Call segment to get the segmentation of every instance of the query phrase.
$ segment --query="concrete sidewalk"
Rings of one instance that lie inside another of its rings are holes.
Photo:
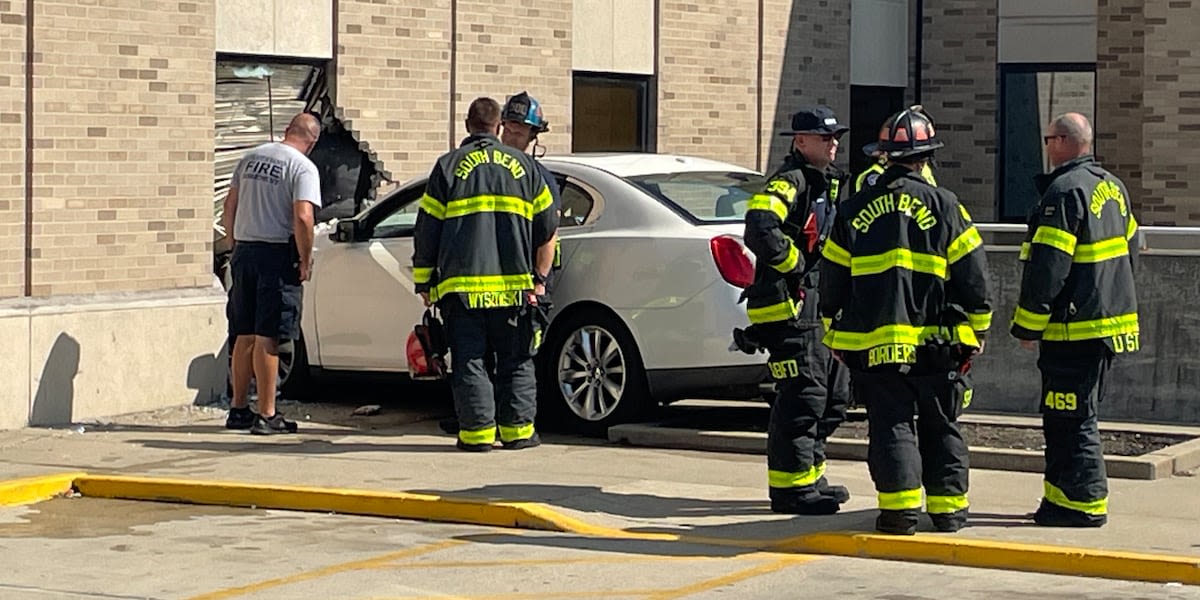
[[[111,474],[164,477],[189,480],[338,488],[545,503],[558,513],[601,530],[637,533],[661,533],[739,541],[772,540],[825,532],[872,531],[876,512],[873,488],[864,462],[831,461],[829,474],[833,482],[848,485],[853,497],[840,514],[827,517],[791,517],[771,514],[766,501],[765,466],[760,457],[622,447],[595,440],[549,436],[542,448],[516,452],[497,451],[484,455],[461,453],[453,447],[453,438],[439,433],[435,421],[409,419],[376,430],[305,422],[300,435],[263,438],[223,430],[221,417],[182,426],[116,425],[85,431],[30,429],[0,433],[0,480],[81,470],[93,475]],[[930,534],[917,536],[945,541],[972,540],[1058,545],[1074,548],[1200,557],[1200,477],[1178,477],[1156,481],[1111,480],[1110,525],[1098,530],[1047,529],[1034,526],[1028,517],[1040,499],[1041,479],[1037,474],[973,470],[971,527],[957,534]]]

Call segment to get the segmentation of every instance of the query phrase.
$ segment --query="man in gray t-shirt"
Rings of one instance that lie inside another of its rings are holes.
[[[295,433],[296,424],[275,411],[279,340],[298,340],[302,302],[302,282],[309,278],[312,260],[314,212],[322,204],[318,170],[307,156],[320,136],[320,124],[312,114],[302,113],[291,119],[282,142],[264,144],[248,152],[237,165],[225,203],[223,223],[235,240],[230,266],[232,278],[227,308],[230,336],[235,339],[231,352],[233,397],[226,427],[232,429],[248,429],[255,434]],[[252,375],[258,386],[257,416],[248,406],[248,394]]]

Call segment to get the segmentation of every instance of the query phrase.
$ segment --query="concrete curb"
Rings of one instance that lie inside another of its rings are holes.
[[[754,454],[766,454],[766,433],[717,431],[667,427],[654,423],[616,425],[608,429],[608,441],[636,446]],[[1168,478],[1175,473],[1200,466],[1200,440],[1193,440],[1138,457],[1106,455],[1105,460],[1109,478],[1148,480]],[[1040,473],[1044,471],[1044,455],[1039,451],[993,448],[974,446],[969,448],[971,468]],[[826,446],[826,456],[831,459],[866,460],[867,440],[830,438]]]
[[[62,473],[43,476],[36,476],[6,481],[0,481],[0,506],[10,506],[34,503],[46,500],[72,491],[73,483],[84,473]]]
[[[549,531],[592,537],[701,544],[761,551],[831,555],[1139,581],[1200,585],[1200,557],[1160,555],[1059,546],[1037,545],[923,534],[907,537],[850,532],[818,533],[783,539],[736,539],[693,536],[669,533],[642,533],[593,525],[563,514],[544,504],[527,502],[506,502],[403,493],[121,476],[74,474],[0,482],[1,498],[49,498],[45,493],[63,482],[74,481],[74,488],[86,497],[313,511]]]

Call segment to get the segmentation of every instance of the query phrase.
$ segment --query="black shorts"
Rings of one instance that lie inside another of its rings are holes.
[[[298,257],[293,245],[288,243],[237,242],[230,263],[232,282],[228,295],[227,314],[230,336],[256,335],[281,340],[294,340],[299,338],[302,300],[302,286],[299,278]]]

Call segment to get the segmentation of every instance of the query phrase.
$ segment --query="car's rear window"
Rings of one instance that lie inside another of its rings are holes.
[[[765,183],[765,177],[751,173],[723,172],[688,172],[655,174],[626,178],[634,185],[699,221],[706,222],[739,221],[743,219],[748,201],[752,195],[761,191]]]

